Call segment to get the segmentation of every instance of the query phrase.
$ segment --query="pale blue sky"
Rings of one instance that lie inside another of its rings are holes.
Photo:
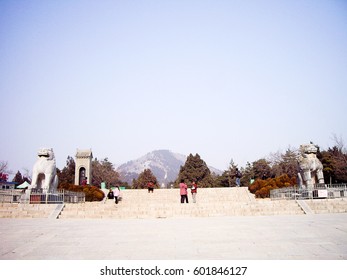
[[[347,93],[347,1],[249,1],[245,0],[177,1],[82,1],[0,1],[0,84],[2,123],[2,136],[0,142],[0,160],[7,161],[13,171],[32,168],[39,147],[53,147],[57,160],[57,167],[64,168],[67,156],[75,156],[76,149],[92,148],[94,156],[100,159],[107,157],[117,165],[157,149],[167,149],[181,154],[198,153],[208,164],[220,169],[226,169],[231,158],[240,166],[281,150],[312,141],[324,148],[334,145],[332,133],[347,141],[346,117]]]

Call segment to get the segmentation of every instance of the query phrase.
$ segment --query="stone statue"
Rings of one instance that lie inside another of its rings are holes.
[[[42,189],[44,193],[52,193],[56,191],[58,183],[58,178],[56,172],[56,162],[53,150],[52,148],[43,148],[38,151],[38,158],[36,162],[33,167],[32,183],[29,189],[35,188],[36,189]]]
[[[300,145],[300,150],[301,154],[299,156],[298,161],[299,171],[298,176],[301,187],[309,189],[313,189],[314,184],[320,183],[324,183],[323,169],[323,165],[317,157],[318,147],[311,143],[309,144]]]

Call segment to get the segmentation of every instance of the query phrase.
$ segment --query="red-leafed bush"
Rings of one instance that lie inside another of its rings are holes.
[[[0,181],[2,181],[6,182],[8,179],[8,174],[7,174],[0,172]]]
[[[256,198],[263,198],[270,197],[270,190],[275,189],[293,186],[296,185],[296,179],[295,177],[291,178],[286,174],[277,177],[264,180],[258,179],[249,186],[249,191],[254,194],[255,194]]]
[[[75,185],[67,183],[61,183],[58,189],[63,190],[65,190],[77,192],[84,192],[85,194],[85,200],[88,201],[101,201],[103,200],[105,195],[103,191],[99,188],[94,186],[83,186]]]

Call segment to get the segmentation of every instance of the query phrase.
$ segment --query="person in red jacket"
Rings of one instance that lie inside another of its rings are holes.
[[[195,181],[193,179],[191,186],[191,190],[193,201],[193,203],[196,203],[197,187],[197,185]]]
[[[185,184],[183,179],[181,179],[181,183],[179,184],[180,190],[181,199],[181,203],[184,203],[185,200],[187,204],[188,202],[188,195],[187,188],[188,188],[186,184]]]
[[[152,192],[153,194],[154,189],[154,185],[150,180],[147,184],[148,189],[148,193]]]

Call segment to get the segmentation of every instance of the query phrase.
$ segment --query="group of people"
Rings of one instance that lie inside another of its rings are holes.
[[[121,196],[119,187],[117,186],[113,192],[112,188],[111,187],[107,196],[108,199],[114,199],[116,204],[118,204],[119,200],[120,200],[120,196]]]
[[[189,203],[188,196],[188,185],[184,182],[183,178],[179,185],[180,190],[181,202],[182,203],[187,202],[185,203]],[[115,202],[117,205],[120,197],[120,191],[118,186],[117,186],[114,191],[110,188],[108,195],[108,199],[115,199]],[[191,187],[190,188],[192,196],[193,202],[194,203],[196,203],[197,189],[197,184],[195,180],[194,179],[191,183]],[[242,176],[241,172],[236,168],[236,174],[235,172],[236,182],[236,186],[240,188],[240,180]],[[148,193],[152,192],[153,194],[154,186],[153,182],[148,182],[147,186],[148,190]]]
[[[181,183],[179,184],[180,190],[181,199],[181,203],[184,203],[184,200],[187,204],[188,202],[188,187],[184,182],[184,180],[181,180]],[[193,180],[191,184],[191,192],[193,200],[193,203],[196,203],[197,187],[195,180]],[[150,181],[147,183],[148,193],[152,192],[153,194],[154,186],[153,182]]]
[[[186,185],[183,179],[182,179],[179,185],[181,198],[181,203],[185,203],[183,202],[189,203],[188,200],[188,188],[187,183]],[[191,193],[192,195],[193,203],[196,203],[197,187],[197,185],[195,181],[193,180],[191,184]]]
[[[185,203],[184,202],[188,203],[188,188],[187,183],[186,185],[183,179],[182,179],[179,185],[181,198],[181,203]],[[193,202],[194,203],[196,203],[197,187],[197,185],[195,180],[193,180],[191,184],[191,191]],[[240,169],[236,168],[234,177],[236,178],[236,186],[239,187],[241,186],[241,182],[242,173],[238,170]]]

